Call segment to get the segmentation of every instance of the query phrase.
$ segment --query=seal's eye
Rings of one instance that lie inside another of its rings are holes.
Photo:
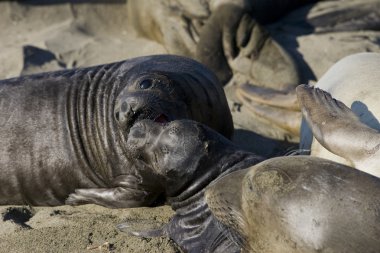
[[[148,89],[152,87],[153,85],[153,81],[148,79],[146,79],[142,81],[139,85],[140,89]]]

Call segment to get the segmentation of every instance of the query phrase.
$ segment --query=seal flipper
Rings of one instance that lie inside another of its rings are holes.
[[[237,97],[255,116],[270,122],[270,123],[275,125],[280,128],[292,137],[296,139],[300,135],[301,113],[298,111],[294,111],[262,104],[257,103],[251,99],[243,93],[237,91]]]
[[[110,208],[128,208],[146,206],[152,205],[161,195],[163,191],[159,183],[159,179],[152,180],[152,176],[144,171],[140,171],[140,177],[130,174],[124,175],[120,175],[114,178],[109,188],[99,188],[75,189],[75,193],[71,193],[68,197],[65,202],[68,205],[96,204]]]
[[[262,87],[255,86],[250,84],[244,84],[239,86],[236,91],[240,96],[248,98],[255,102],[266,105],[281,108],[290,110],[299,111],[300,109],[296,93],[293,89],[291,91],[287,92],[270,89]]]
[[[356,168],[361,163],[376,156],[380,146],[380,135],[378,131],[363,124],[350,108],[340,101],[335,99],[327,92],[320,89],[311,87],[306,85],[299,85],[296,89],[302,112],[311,129],[313,134],[320,144],[331,152],[344,158],[353,163]]]
[[[148,198],[149,193],[145,191],[136,189],[130,189],[122,187],[116,187],[114,188],[100,188],[80,189],[76,189],[74,193],[70,194],[68,198],[66,199],[65,204],[70,205],[74,205],[95,204],[103,206],[110,208],[123,208],[138,207],[146,205],[149,205],[151,201],[148,201],[152,198]]]

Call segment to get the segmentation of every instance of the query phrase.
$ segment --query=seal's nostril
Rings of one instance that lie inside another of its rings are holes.
[[[121,106],[121,110],[122,112],[126,112],[128,110],[128,106],[127,102],[123,102]]]
[[[116,113],[115,111],[115,117],[117,121],[120,121],[119,114],[118,110]]]

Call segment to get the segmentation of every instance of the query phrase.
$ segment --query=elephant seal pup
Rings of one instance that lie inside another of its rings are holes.
[[[379,179],[368,174],[328,160],[307,156],[295,156],[273,158],[246,169],[234,172],[219,179],[210,185],[205,192],[206,201],[214,216],[225,225],[231,227],[235,238],[242,238],[236,242],[247,252],[263,253],[270,252],[292,253],[315,252],[380,252],[380,219],[378,213],[380,206],[380,183]]]
[[[223,232],[226,228],[215,220],[211,214],[204,200],[204,191],[206,186],[220,176],[255,164],[263,160],[255,154],[240,150],[231,142],[216,132],[198,122],[186,120],[175,121],[165,124],[161,124],[148,120],[137,122],[132,128],[128,137],[128,152],[136,163],[141,163],[152,169],[157,181],[162,183],[170,205],[176,213],[170,222],[159,229],[155,228],[152,230],[144,229],[138,232],[131,222],[127,222],[118,226],[122,230],[138,236],[148,237],[159,236],[167,236],[171,238],[186,252],[241,252],[234,243],[227,238]]]
[[[163,191],[161,183],[149,169],[143,166],[138,166],[127,158],[127,137],[130,127],[137,121],[144,119],[151,119],[161,123],[177,119],[192,119],[203,123],[215,129],[227,137],[231,136],[233,129],[232,120],[223,90],[216,78],[207,68],[193,60],[182,57],[165,55],[136,58],[121,62],[80,69],[46,73],[0,81],[0,205],[14,204],[43,205],[61,205],[65,203],[73,205],[92,203],[115,208],[151,205]]]
[[[321,78],[315,86],[331,94],[331,96],[348,106],[356,116],[353,117],[348,108],[339,102],[335,102],[329,95],[325,94],[321,91],[313,90],[304,86],[298,89],[298,96],[304,116],[308,119],[308,123],[312,125],[311,130],[316,131],[315,125],[318,120],[321,124],[325,119],[330,118],[325,124],[332,129],[337,122],[342,122],[340,127],[347,126],[340,131],[331,131],[320,129],[324,135],[332,134],[334,138],[328,138],[313,140],[313,135],[308,125],[305,121],[301,127],[301,136],[300,149],[311,149],[311,155],[332,160],[364,170],[370,173],[375,173],[377,169],[375,164],[367,162],[374,159],[376,160],[376,153],[364,142],[370,136],[368,131],[358,125],[358,120],[375,131],[380,131],[380,126],[379,122],[380,118],[380,91],[379,87],[380,79],[380,74],[377,67],[380,66],[380,53],[360,53],[348,56],[342,59],[332,66]],[[359,155],[366,150],[373,154],[367,156]],[[343,123],[345,117],[349,117],[352,124]],[[355,124],[355,134],[349,132],[348,127],[353,127]],[[333,123],[329,114],[335,115]],[[319,136],[321,132],[314,132],[315,137]],[[316,109],[318,111],[315,118],[313,115]],[[363,152],[357,152],[359,148]],[[375,169],[370,172],[371,168]],[[363,167],[359,164],[363,163]]]

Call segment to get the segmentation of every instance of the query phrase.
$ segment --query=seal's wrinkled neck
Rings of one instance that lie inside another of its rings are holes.
[[[188,175],[188,181],[183,187],[179,189],[172,186],[167,194],[170,203],[179,203],[187,199],[201,191],[214,180],[224,175],[236,170],[242,169],[255,164],[263,160],[261,157],[249,152],[241,150],[237,150],[235,146],[231,145],[230,146],[218,145],[221,146],[201,159],[199,161],[196,166],[198,167],[193,175]],[[173,182],[174,186],[175,182]]]
[[[120,77],[120,70],[123,65],[122,61],[117,63],[102,65],[95,68],[81,70],[73,78],[73,84],[68,92],[67,105],[67,110],[68,126],[71,136],[71,140],[80,160],[89,170],[88,175],[97,175],[93,180],[97,182],[97,185],[109,185],[109,178],[113,178],[113,174],[120,175],[123,169],[121,165],[125,166],[126,163],[121,145],[126,142],[119,133],[118,127],[115,122],[113,113],[114,103],[119,92],[121,84]]]
[[[260,162],[261,158],[251,153],[243,151],[238,151],[232,147],[225,150],[216,150],[215,158],[208,161],[200,161],[200,166],[205,169],[197,171],[198,177],[192,177],[192,181],[187,186],[180,194],[168,198],[171,205],[176,214],[167,229],[169,236],[186,250],[190,252],[240,252],[240,250],[232,241],[228,239],[224,231],[223,225],[213,216],[205,200],[204,193],[207,186],[212,182],[218,178],[234,171],[246,168]]]

